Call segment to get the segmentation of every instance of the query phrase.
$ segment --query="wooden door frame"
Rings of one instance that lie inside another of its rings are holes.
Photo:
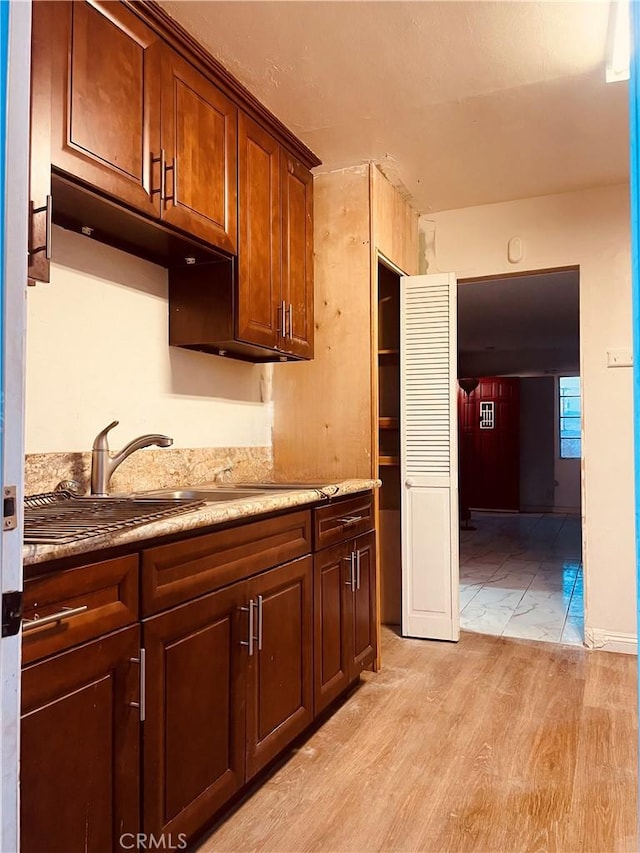
[[[0,584],[2,593],[23,588],[22,544],[24,477],[24,401],[27,261],[27,222],[29,174],[30,76],[31,2],[6,4],[0,22],[2,62],[6,69],[7,90],[0,94],[7,133],[0,118],[0,157],[4,179],[4,198],[0,200],[4,213],[1,253],[2,263],[0,286],[1,307],[0,312],[2,378],[0,384],[4,392],[0,423],[0,470],[3,486],[15,486],[18,523],[15,529],[3,532],[0,553]],[[0,647],[0,724],[2,733],[0,752],[0,850],[19,850],[19,734],[21,638],[19,634],[2,639]]]
[[[458,280],[458,286],[473,283],[479,283],[549,274],[560,272],[578,272],[579,311],[579,376],[584,377],[584,353],[582,343],[583,335],[582,330],[581,287],[580,264],[571,264],[556,267],[528,270],[519,270],[512,273],[507,273],[460,278]],[[586,545],[586,483],[584,457],[584,452],[581,452],[580,463],[580,481],[581,485],[580,494],[581,537],[582,559],[584,590],[584,612],[586,615],[589,605],[589,580],[588,567],[589,557]],[[584,416],[581,420],[581,448],[584,449],[585,425]]]
[[[372,185],[370,185],[370,218],[371,272],[371,316],[370,320],[371,338],[371,415],[372,459],[371,478],[379,479],[379,432],[378,428],[379,406],[378,315],[378,264],[381,263],[400,277],[408,274],[377,248],[374,238],[373,207],[373,198]],[[374,489],[374,523],[376,532],[375,551],[375,562],[376,605],[375,610],[376,632],[376,656],[373,667],[377,672],[382,666],[381,649],[381,598],[380,519],[380,489]]]

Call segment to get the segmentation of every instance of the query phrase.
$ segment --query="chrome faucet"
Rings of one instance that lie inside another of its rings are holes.
[[[113,456],[110,454],[107,436],[108,432],[119,424],[119,421],[114,421],[102,430],[96,437],[93,443],[92,450],[91,483],[91,493],[95,495],[104,496],[108,494],[108,488],[110,479],[116,469],[126,458],[139,449],[149,446],[167,447],[173,445],[173,439],[165,435],[159,434],[151,434],[143,435],[131,441],[118,453]]]

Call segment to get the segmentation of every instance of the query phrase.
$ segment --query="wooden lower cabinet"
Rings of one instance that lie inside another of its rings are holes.
[[[272,569],[144,621],[143,637],[146,654],[146,719],[144,725],[144,830],[148,833],[194,836],[249,778],[287,746],[312,720],[312,558],[306,557]]]
[[[247,779],[251,777],[262,768],[310,724],[313,718],[313,687],[312,572],[313,562],[310,555],[255,577],[249,584],[249,600],[255,603],[256,642],[253,655],[248,656],[247,724]]]
[[[213,593],[149,619],[143,623],[143,639],[146,656],[146,719],[144,725],[144,830],[148,833],[194,834],[244,783],[246,649],[240,645],[246,630],[246,616],[240,608],[246,604],[246,581]]]
[[[139,828],[139,709],[131,704],[139,702],[139,626],[133,626],[24,668],[22,675],[21,761],[21,853],[84,853],[110,853],[119,848],[122,833],[137,833]]]
[[[314,558],[314,710],[316,714],[323,710],[347,688],[375,659],[376,652],[375,565],[375,533],[371,532],[357,538],[317,552]]]

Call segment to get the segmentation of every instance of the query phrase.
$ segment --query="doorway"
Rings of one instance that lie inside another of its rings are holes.
[[[458,282],[460,498],[460,625],[463,630],[575,645],[583,642],[583,581],[580,479],[581,457],[579,301],[579,269],[573,268],[512,276]]]

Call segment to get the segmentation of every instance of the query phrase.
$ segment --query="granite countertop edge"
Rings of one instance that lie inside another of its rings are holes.
[[[134,544],[198,529],[211,527],[240,519],[312,504],[381,487],[381,481],[377,479],[351,479],[343,481],[328,483],[321,490],[315,487],[278,492],[266,492],[258,496],[208,504],[194,510],[134,527],[66,544],[26,544],[23,548],[23,562],[25,566],[129,544]]]

